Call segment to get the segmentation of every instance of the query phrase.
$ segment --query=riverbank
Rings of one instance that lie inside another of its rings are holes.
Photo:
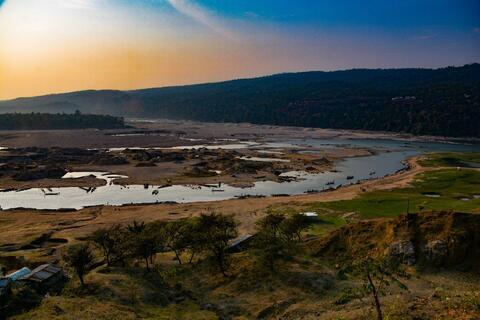
[[[22,245],[46,233],[53,232],[56,238],[63,238],[72,243],[99,228],[109,226],[116,223],[127,223],[136,220],[148,221],[159,220],[172,220],[195,216],[207,212],[219,212],[232,215],[240,222],[239,228],[242,233],[254,231],[256,221],[270,208],[292,207],[301,208],[308,204],[323,202],[343,200],[350,200],[363,193],[378,190],[386,190],[403,187],[409,184],[417,174],[434,169],[419,166],[417,158],[413,158],[408,161],[410,169],[378,180],[371,180],[358,184],[342,187],[337,190],[313,194],[308,194],[286,197],[276,197],[235,199],[222,201],[202,202],[183,204],[133,205],[119,207],[115,206],[100,206],[71,212],[16,209],[1,213],[0,224],[0,243]]]
[[[209,123],[180,120],[156,119],[152,120],[142,119],[137,120],[127,119],[126,124],[132,127],[127,129],[109,130],[86,129],[80,130],[41,130],[19,131],[0,131],[0,147],[16,148],[21,147],[58,147],[69,148],[73,146],[80,148],[98,148],[102,149],[132,147],[172,147],[180,145],[193,145],[203,143],[210,143],[216,140],[221,141],[232,140],[252,140],[269,138],[274,139],[370,139],[397,140],[423,142],[450,142],[459,143],[467,141],[471,143],[480,143],[480,138],[460,138],[429,136],[417,136],[409,134],[388,132],[377,132],[357,130],[345,130],[299,127],[274,126],[268,125],[257,125],[246,123]]]

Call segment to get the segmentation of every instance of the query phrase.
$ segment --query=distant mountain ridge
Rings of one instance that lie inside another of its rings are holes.
[[[222,82],[127,91],[111,90],[92,90],[0,101],[0,112],[62,112],[71,113],[78,109],[83,113],[106,114],[128,117],[165,118],[218,122],[248,122],[260,124],[285,125],[330,128],[392,131],[434,135],[480,137],[480,64],[476,63],[464,66],[434,69],[360,69],[326,72],[318,71],[280,74],[258,78],[234,80]]]

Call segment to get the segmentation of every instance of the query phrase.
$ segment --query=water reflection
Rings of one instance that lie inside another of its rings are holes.
[[[336,147],[344,147],[367,148],[380,151],[373,155],[362,157],[348,158],[337,163],[335,170],[315,174],[304,172],[291,172],[282,174],[282,177],[294,177],[286,182],[260,181],[255,183],[253,187],[240,188],[227,185],[166,185],[162,186],[148,185],[119,185],[112,183],[116,179],[126,177],[102,172],[76,172],[65,174],[64,179],[72,179],[90,176],[106,180],[107,185],[95,188],[85,188],[71,187],[44,189],[35,188],[26,190],[5,191],[0,194],[0,205],[2,209],[18,208],[49,209],[70,208],[79,209],[84,207],[100,205],[119,205],[145,203],[181,203],[225,200],[237,197],[256,196],[291,195],[318,192],[337,188],[343,185],[354,184],[363,180],[381,177],[392,174],[405,168],[405,159],[424,152],[435,151],[479,151],[478,146],[454,144],[396,141],[392,140],[372,140],[309,139],[301,141],[295,140],[282,142],[256,143],[240,143],[228,144],[229,148],[236,148],[240,145],[244,148],[276,148],[286,148],[311,146],[315,148]],[[200,147],[215,148],[226,148],[227,145],[204,146]],[[200,146],[189,146],[193,148]]]

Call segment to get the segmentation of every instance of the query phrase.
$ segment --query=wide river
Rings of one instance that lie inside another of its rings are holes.
[[[241,188],[224,185],[207,186],[175,185],[167,187],[136,185],[121,186],[109,183],[118,176],[101,173],[87,173],[94,174],[98,178],[107,180],[107,185],[93,189],[73,187],[69,187],[45,189],[36,188],[25,190],[0,192],[0,205],[3,210],[15,208],[46,209],[79,209],[90,206],[103,205],[118,205],[148,203],[175,202],[181,203],[224,200],[247,195],[254,196],[268,196],[284,194],[293,195],[314,191],[321,191],[331,188],[356,183],[361,180],[379,178],[396,172],[405,168],[405,160],[409,157],[428,152],[451,151],[480,151],[480,145],[445,143],[417,142],[376,139],[354,139],[350,140],[336,139],[307,139],[272,142],[264,144],[233,142],[229,144],[207,146],[211,148],[250,148],[266,154],[274,154],[282,151],[282,148],[296,148],[300,150],[307,147],[321,148],[340,148],[351,147],[366,148],[376,151],[375,155],[361,157],[347,158],[336,163],[335,171],[316,174],[310,174],[303,172],[294,172],[282,174],[299,177],[296,181],[286,182],[258,181],[251,187]],[[72,178],[82,176],[86,173],[71,173],[64,178]]]

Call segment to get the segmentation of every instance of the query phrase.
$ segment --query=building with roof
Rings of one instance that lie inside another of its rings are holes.
[[[6,278],[9,278],[14,282],[27,275],[32,272],[31,271],[29,268],[25,267],[22,268],[14,272],[7,275],[6,274]]]
[[[249,234],[245,234],[238,237],[230,241],[228,246],[227,246],[226,250],[230,252],[238,252],[246,250],[253,239],[254,235]]]
[[[65,275],[63,271],[60,267],[50,264],[45,264],[36,268],[29,273],[17,279],[26,283],[38,289],[42,289],[50,287],[55,285],[65,279]]]

